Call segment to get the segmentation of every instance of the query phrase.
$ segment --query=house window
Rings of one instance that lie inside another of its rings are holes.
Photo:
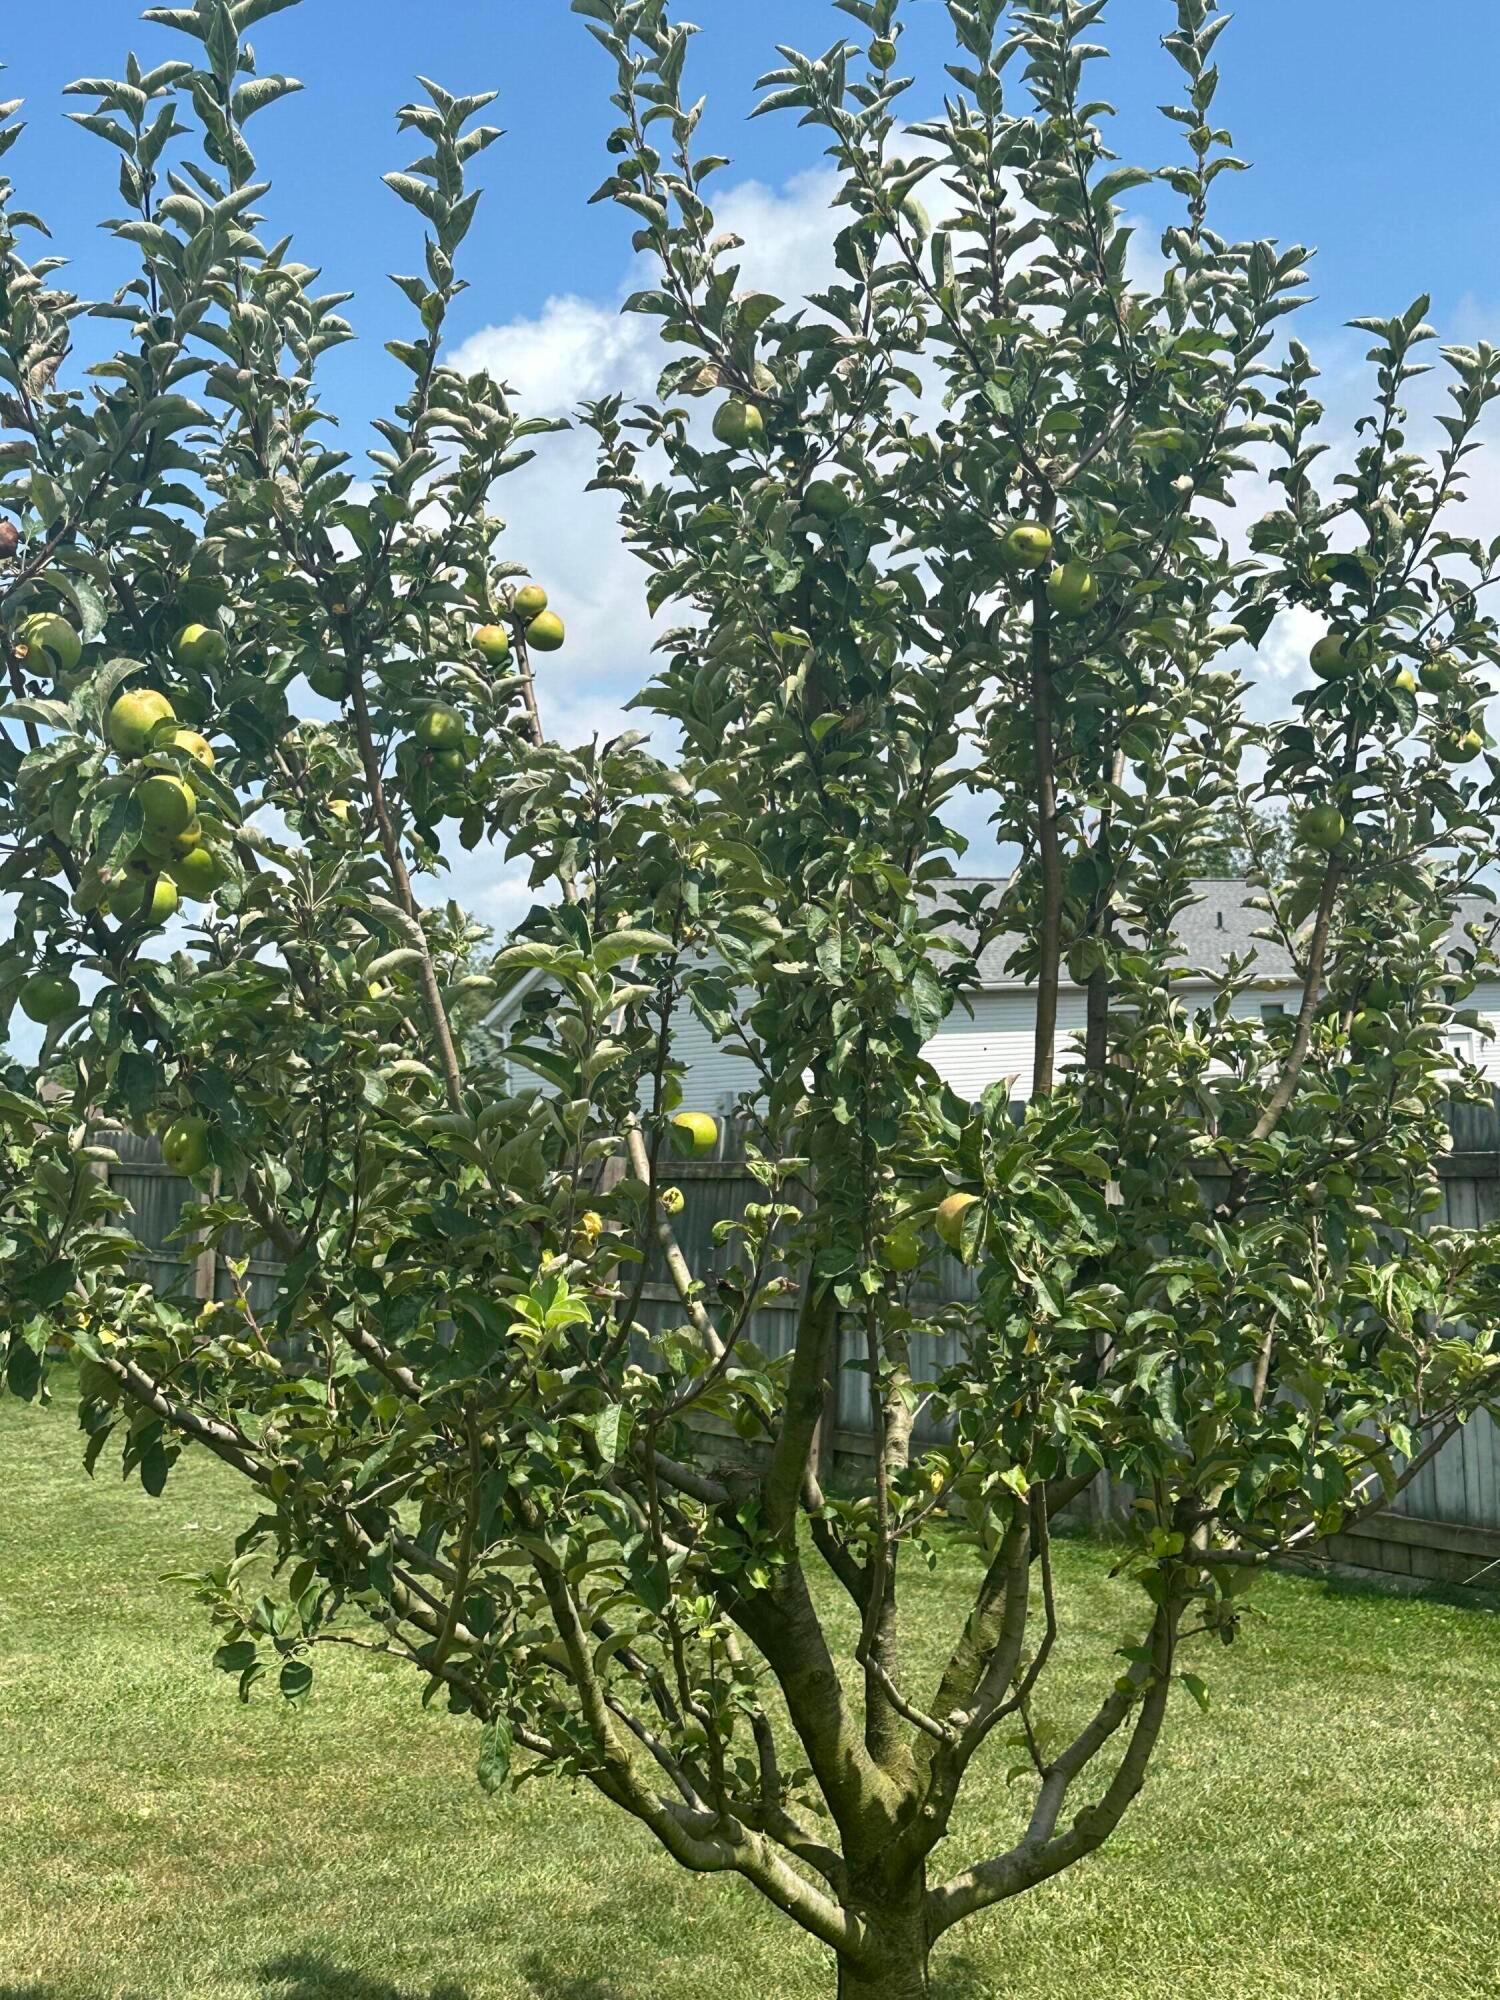
[[[1262,1003],[1260,1007],[1260,1014],[1263,1024],[1269,1025],[1285,1019],[1287,1010],[1284,1003]]]

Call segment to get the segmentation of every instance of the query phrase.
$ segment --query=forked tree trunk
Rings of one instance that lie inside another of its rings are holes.
[[[929,2000],[930,1990],[924,1944],[916,1961],[899,1966],[893,1961],[889,1968],[840,1964],[838,2000]]]
[[[924,1911],[925,1883],[914,1896],[897,1905],[889,1901],[859,1911],[870,1930],[870,1949],[863,1961],[841,1960],[839,1966],[838,2000],[930,2000],[929,1951]]]

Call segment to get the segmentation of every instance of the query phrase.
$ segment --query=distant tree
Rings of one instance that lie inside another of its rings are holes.
[[[1255,873],[1282,877],[1293,863],[1295,848],[1293,828],[1284,814],[1276,814],[1243,801],[1216,816],[1206,829],[1199,852],[1204,876],[1235,879]]]
[[[1370,322],[1376,397],[1344,478],[1320,492],[1313,363],[1283,325],[1300,301],[1302,251],[1224,240],[1208,223],[1216,180],[1239,167],[1213,118],[1223,17],[1209,0],[1176,0],[1179,162],[1156,173],[1114,161],[1093,87],[1102,0],[951,5],[957,48],[942,114],[903,132],[899,0],[840,0],[858,41],[781,57],[761,103],[817,130],[836,166],[836,278],[810,303],[746,291],[714,214],[685,74],[691,32],[658,0],[576,0],[617,76],[608,181],[656,275],[628,306],[658,320],[672,357],[653,403],[586,413],[664,628],[645,708],[681,751],[656,757],[635,736],[568,750],[547,741],[533,668],[562,625],[504,559],[489,496],[539,431],[500,385],[442,360],[488,99],[428,86],[400,116],[423,150],[389,185],[426,225],[421,273],[397,279],[417,326],[389,349],[411,378],[363,489],[326,426],[316,368],[350,328],[313,269],[263,228],[251,122],[295,84],[259,70],[244,34],[291,0],[200,0],[147,15],[181,33],[184,59],[74,86],[115,155],[136,278],[102,305],[73,298],[0,181],[0,626],[12,699],[0,759],[0,884],[15,907],[0,996],[47,1026],[42,1058],[0,1090],[0,1345],[11,1390],[39,1394],[56,1337],[72,1341],[90,1467],[111,1447],[154,1494],[190,1446],[244,1477],[247,1528],[201,1589],[222,1628],[221,1668],[303,1699],[322,1645],[354,1638],[409,1663],[475,1725],[481,1782],[499,1793],[526,1767],[586,1780],[692,1870],[738,1873],[831,1950],[843,2000],[916,2000],[950,1928],[1091,1855],[1120,1825],[1204,1648],[1236,1638],[1246,1591],[1267,1561],[1383,1503],[1495,1394],[1495,1235],[1433,1229],[1452,1001],[1495,962],[1477,936],[1449,961],[1449,920],[1493,852],[1497,760],[1481,752],[1497,551],[1448,526],[1500,367],[1489,344],[1443,350],[1452,395],[1436,460],[1411,450],[1402,400],[1430,347],[1424,307]],[[921,1056],[977,975],[953,928],[951,809],[967,785],[1024,859],[966,935],[1020,931],[1037,1001],[1031,1107],[1019,1129],[1001,1092],[961,1104]],[[1287,1030],[1233,1012],[1251,966],[1196,1012],[1181,994],[1174,927],[1235,803],[1289,816],[1290,851],[1265,894],[1306,996]],[[672,1236],[671,1152],[713,1142],[713,1120],[679,1100],[682,1001],[764,1079],[749,1166],[763,1194],[728,1231],[729,1273],[703,1283]],[[545,974],[513,1061],[547,1085],[519,1090],[454,1017],[472,987],[473,927],[417,894],[446,851],[490,834],[549,888],[497,967]],[[1138,1603],[1085,1717],[1058,1699],[1053,1521],[1104,1470],[1137,1492],[1122,1568]],[[183,1226],[225,1254],[230,1296],[208,1307],[153,1293],[85,1136],[108,1120],[152,1130],[199,1194]],[[1294,605],[1329,627],[1290,720],[1252,729],[1227,657]],[[972,1602],[930,1687],[903,1650],[903,1578],[934,1542],[972,1569]],[[867,1384],[876,1452],[855,1491],[831,1490],[817,1443],[841,1363]],[[1003,1759],[1018,1769],[1014,1837],[991,1855],[946,1851],[969,1774]],[[1281,489],[1236,560],[1212,512],[1253,462]],[[1182,203],[1143,276],[1120,203],[1153,182]],[[1087,1063],[1058,1068],[1058,990],[1069,956],[1088,985]],[[941,1245],[975,1266],[973,1303],[942,1303],[924,1280]],[[663,1330],[641,1324],[653,1249],[681,1298]],[[73,334],[83,314],[121,329],[115,356],[84,371]],[[237,1281],[256,1239],[285,1261],[269,1304]],[[795,1303],[791,1352],[761,1350],[758,1313]],[[179,895],[198,900],[182,948],[158,929]],[[732,1469],[700,1419],[752,1448]],[[338,711],[310,720],[303,675]]]

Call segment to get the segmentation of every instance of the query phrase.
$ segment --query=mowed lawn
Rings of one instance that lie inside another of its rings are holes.
[[[637,1829],[583,1792],[541,1785],[489,1802],[473,1782],[474,1728],[420,1707],[416,1675],[338,1648],[325,1651],[313,1700],[299,1712],[262,1690],[247,1708],[210,1664],[204,1616],[166,1572],[207,1567],[247,1517],[242,1493],[214,1464],[188,1461],[154,1503],[104,1462],[94,1484],[82,1476],[72,1412],[0,1407],[0,2000],[704,2000],[827,2000],[833,1985],[827,1958],[737,1886],[682,1874]],[[958,1933],[940,1958],[939,2000],[1474,2000],[1500,1992],[1500,1627],[1495,1614],[1270,1579],[1245,1642],[1192,1661],[1213,1688],[1207,1717],[1183,1694],[1147,1792],[1103,1856]],[[1059,1554],[1068,1615],[1059,1720],[1081,1713],[1112,1649],[1138,1615],[1101,1551],[1071,1542]],[[1008,1794],[1000,1745],[970,1811],[939,1859],[954,1868],[1013,1831],[1024,1787]],[[908,1591],[936,1647],[959,1611],[959,1561]]]

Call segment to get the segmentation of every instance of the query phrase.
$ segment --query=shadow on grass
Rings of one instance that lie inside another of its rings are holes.
[[[262,1965],[256,1975],[275,2000],[473,2000],[469,1990],[450,1980],[419,1992],[336,1965],[328,1959],[305,1953],[292,1953]],[[30,2000],[23,1993],[16,2000]],[[0,1989],[0,2000],[8,1999]]]
[[[639,1989],[626,1989],[592,1976],[575,1974],[532,1953],[519,1967],[532,2000],[635,2000]],[[932,1987],[932,2000],[995,2000],[997,1990],[984,1978],[976,1961],[965,1955],[945,1955]],[[833,1989],[833,1969],[830,1962],[828,1976],[830,1995]],[[323,1994],[308,1995],[305,2000],[324,2000]],[[365,2000],[363,1993],[357,1993],[350,2000]],[[440,1993],[433,2000],[445,2000]],[[292,2000],[304,2000],[299,1994]],[[331,1993],[326,2000],[336,2000]]]
[[[992,1976],[982,1973],[978,1961],[965,1954],[944,1953],[935,1968],[931,1990],[931,2000],[999,2000],[1001,1989],[991,1983]]]
[[[533,1952],[518,1968],[526,1981],[528,1994],[535,2000],[633,2000],[622,1988],[589,1975],[579,1975],[548,1961]]]

